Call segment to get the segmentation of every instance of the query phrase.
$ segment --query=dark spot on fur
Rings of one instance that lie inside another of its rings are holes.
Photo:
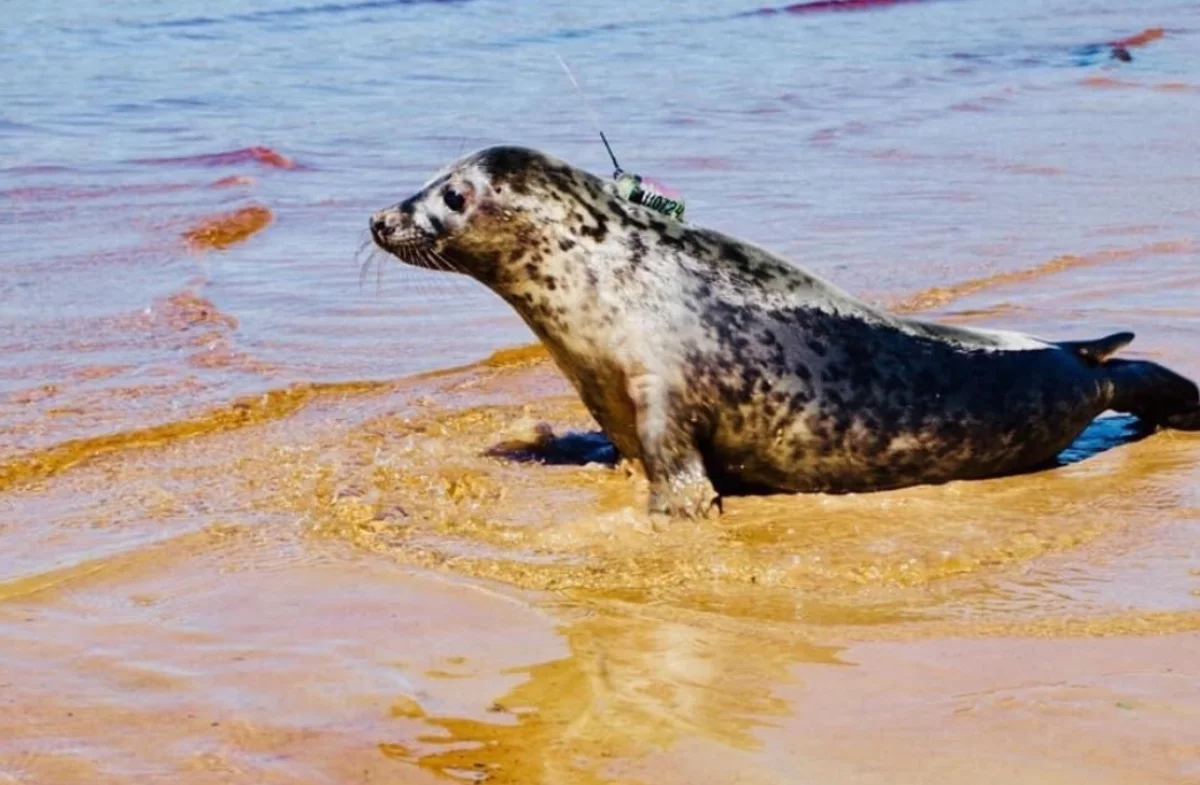
[[[633,233],[628,238],[626,243],[631,255],[630,260],[632,265],[639,266],[644,262],[645,256],[648,250],[642,237],[638,233]]]
[[[576,244],[574,241],[567,238],[563,238],[559,240],[559,246],[562,251],[565,252],[569,251],[574,248]]]
[[[519,147],[503,146],[490,148],[482,153],[479,163],[494,181],[508,184],[518,193],[528,193],[528,178],[546,159],[534,150]]]
[[[722,256],[726,259],[740,265],[745,265],[750,261],[745,253],[736,245],[729,243],[725,243],[722,247]]]
[[[658,235],[658,243],[663,246],[678,249],[682,249],[683,245],[682,239],[663,232]]]
[[[598,243],[603,242],[608,232],[606,223],[602,220],[594,226],[582,225],[579,228],[580,233],[591,238]]]
[[[835,364],[829,364],[822,370],[821,377],[823,382],[834,384],[844,381],[848,375],[844,368]]]
[[[580,196],[575,190],[573,186],[573,179],[569,173],[569,169],[565,171],[560,168],[552,168],[545,170],[544,175],[543,184],[547,190],[556,191],[564,196],[580,200]]]
[[[580,227],[580,231],[584,234],[592,238],[598,243],[604,240],[608,232],[606,216],[596,209],[586,201],[581,201],[580,204],[589,214],[595,226],[588,226],[584,225]]]

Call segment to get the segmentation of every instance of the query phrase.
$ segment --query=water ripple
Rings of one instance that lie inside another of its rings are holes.
[[[369,10],[379,10],[397,7],[419,5],[460,5],[471,0],[362,0],[361,2],[343,3],[326,3],[317,5],[292,7],[236,14],[218,17],[205,16],[144,22],[125,22],[125,26],[140,29],[152,29],[201,27],[224,24],[232,22],[257,22],[285,18],[292,18],[319,15],[332,15]]]

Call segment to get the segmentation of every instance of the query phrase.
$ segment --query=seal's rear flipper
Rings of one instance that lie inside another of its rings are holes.
[[[1121,349],[1130,344],[1134,339],[1134,333],[1128,332],[1121,332],[1096,340],[1059,342],[1059,346],[1077,356],[1090,366],[1096,366],[1101,365]]]
[[[1108,371],[1114,387],[1112,410],[1131,413],[1149,424],[1182,430],[1200,430],[1200,391],[1192,381],[1156,363],[1144,361],[1110,360],[1103,364],[1103,370]]]

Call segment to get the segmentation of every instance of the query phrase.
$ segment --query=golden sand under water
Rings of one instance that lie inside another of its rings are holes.
[[[864,495],[734,498],[719,521],[668,523],[645,515],[645,480],[612,459],[579,401],[539,347],[518,347],[468,367],[387,383],[303,385],[277,390],[179,421],[32,450],[0,464],[0,532],[16,574],[0,584],[0,783],[438,782],[547,783],[1185,783],[1200,780],[1200,437],[1172,432],[1132,440],[1118,418],[1099,424],[1070,465],[1033,475]],[[904,302],[907,311],[1088,263],[1072,257],[1017,274],[931,290]],[[222,327],[221,316],[194,297],[172,309],[188,323]],[[990,306],[957,314],[960,320],[1004,310]]]
[[[933,287],[895,303],[894,308],[899,313],[913,313],[927,310],[980,291],[999,286],[1019,283],[1076,268],[1136,258],[1150,254],[1196,254],[1196,244],[1190,240],[1162,241],[1135,248],[1112,249],[1087,255],[1061,255],[1032,267],[965,281],[943,287]]]
[[[220,249],[241,242],[266,228],[274,217],[269,209],[260,205],[251,205],[228,213],[207,218],[185,231],[182,235],[189,245],[196,249]]]

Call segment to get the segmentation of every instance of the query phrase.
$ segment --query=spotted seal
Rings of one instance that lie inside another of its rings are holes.
[[[370,229],[376,244],[408,264],[460,273],[480,281],[512,306],[544,344],[623,457],[640,461],[651,485],[650,510],[697,517],[718,507],[720,495],[747,492],[857,492],[1016,473],[1047,465],[1105,410],[1132,412],[1151,425],[1200,430],[1200,397],[1195,384],[1159,365],[1111,357],[1134,338],[1129,332],[1089,341],[1051,342],[1023,334],[950,326],[899,317],[869,305],[761,248],[708,229],[673,221],[621,198],[611,183],[533,149],[498,146],[465,156],[435,176],[416,194],[371,216]]]

